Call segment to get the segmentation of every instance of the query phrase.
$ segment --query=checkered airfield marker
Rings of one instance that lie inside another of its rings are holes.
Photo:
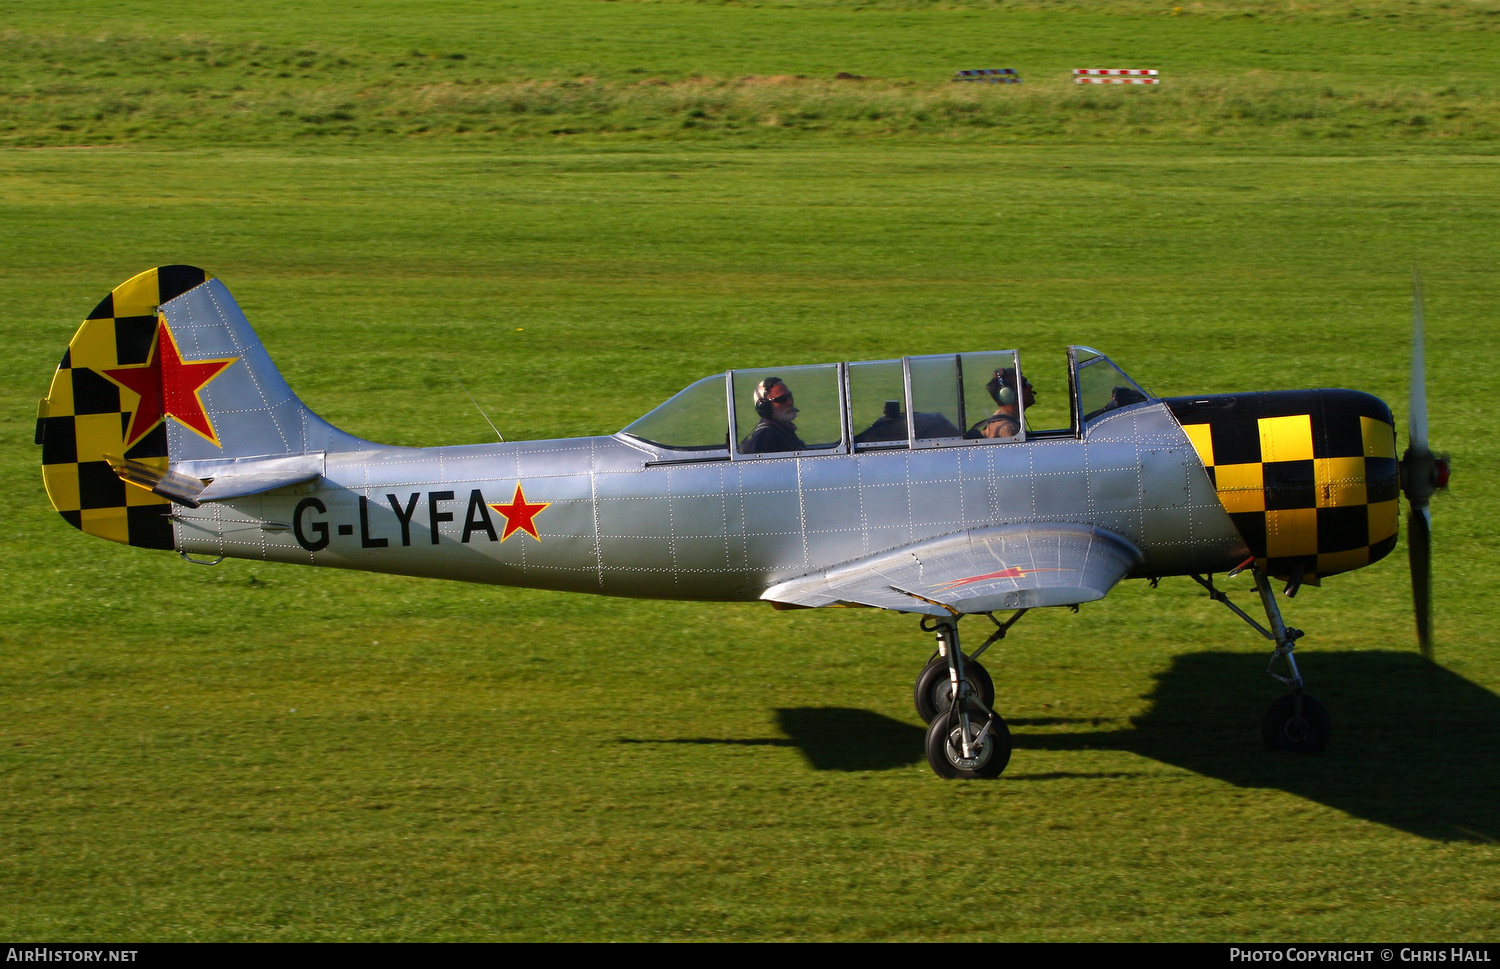
[[[1154,85],[1160,83],[1157,70],[1135,69],[1076,69],[1072,71],[1074,82],[1080,84],[1123,84]]]
[[[1017,71],[1009,68],[989,69],[961,70],[956,71],[952,81],[962,81],[990,83],[1020,84],[1022,80]]]

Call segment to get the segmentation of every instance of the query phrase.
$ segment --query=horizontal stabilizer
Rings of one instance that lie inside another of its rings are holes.
[[[199,497],[205,486],[205,482],[193,476],[172,471],[160,469],[140,461],[125,458],[111,454],[104,454],[104,459],[122,481],[149,491],[177,503],[193,508],[200,507]]]
[[[170,470],[161,470],[143,462],[110,455],[103,456],[121,480],[195,509],[205,502],[248,496],[312,480],[320,476],[324,469],[324,453],[318,452],[302,455],[233,459],[217,461],[184,462]]]
[[[812,607],[857,604],[900,611],[941,615],[983,613],[1002,610],[1076,604],[1101,598],[1142,560],[1141,551],[1123,537],[1093,526],[1067,523],[1020,523],[951,534],[889,551],[778,584],[767,590],[761,598],[780,603]]]
[[[284,456],[241,458],[219,461],[204,461],[184,462],[178,467],[185,472],[211,479],[198,500],[203,502],[242,497],[261,493],[278,488],[310,481],[322,475],[325,468],[325,454],[321,452]]]

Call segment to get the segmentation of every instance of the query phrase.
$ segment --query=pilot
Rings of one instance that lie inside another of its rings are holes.
[[[1021,412],[1023,408],[1032,406],[1036,400],[1033,387],[1025,377],[1019,377],[1020,387],[1017,386],[1018,374],[1014,367],[996,370],[986,387],[998,406],[994,414],[976,423],[965,436],[969,438],[1002,438],[1015,437],[1021,433]]]
[[[757,385],[753,394],[753,406],[760,420],[749,436],[740,442],[740,452],[745,453],[770,453],[805,449],[806,445],[797,434],[793,421],[798,412],[793,402],[793,394],[780,378],[768,377]]]

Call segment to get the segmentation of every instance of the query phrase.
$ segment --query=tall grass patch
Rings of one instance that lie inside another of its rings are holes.
[[[146,0],[121,6],[76,5],[70,17],[44,17],[22,10],[0,35],[0,145],[145,144],[265,144],[332,140],[337,144],[453,136],[495,144],[560,137],[788,144],[812,138],[917,138],[998,142],[1169,141],[1234,144],[1362,141],[1489,145],[1500,131],[1500,93],[1489,65],[1497,19],[1488,2],[1329,4],[935,4],[809,2],[778,4],[600,3],[584,0],[451,5],[427,14],[373,0],[316,18],[297,4],[258,4],[256,16],[227,8],[192,17]],[[1081,87],[1071,83],[1070,69],[1103,66],[1149,67],[1163,72],[1159,89]],[[1014,66],[1025,80],[1021,85],[954,84],[956,68]]]

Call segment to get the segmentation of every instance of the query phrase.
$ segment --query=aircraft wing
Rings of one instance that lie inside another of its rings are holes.
[[[1140,550],[1125,538],[1100,528],[1079,523],[1016,523],[950,534],[869,556],[777,584],[763,592],[762,599],[797,606],[865,605],[905,612],[944,615],[1075,604],[1100,599],[1143,559]]]

